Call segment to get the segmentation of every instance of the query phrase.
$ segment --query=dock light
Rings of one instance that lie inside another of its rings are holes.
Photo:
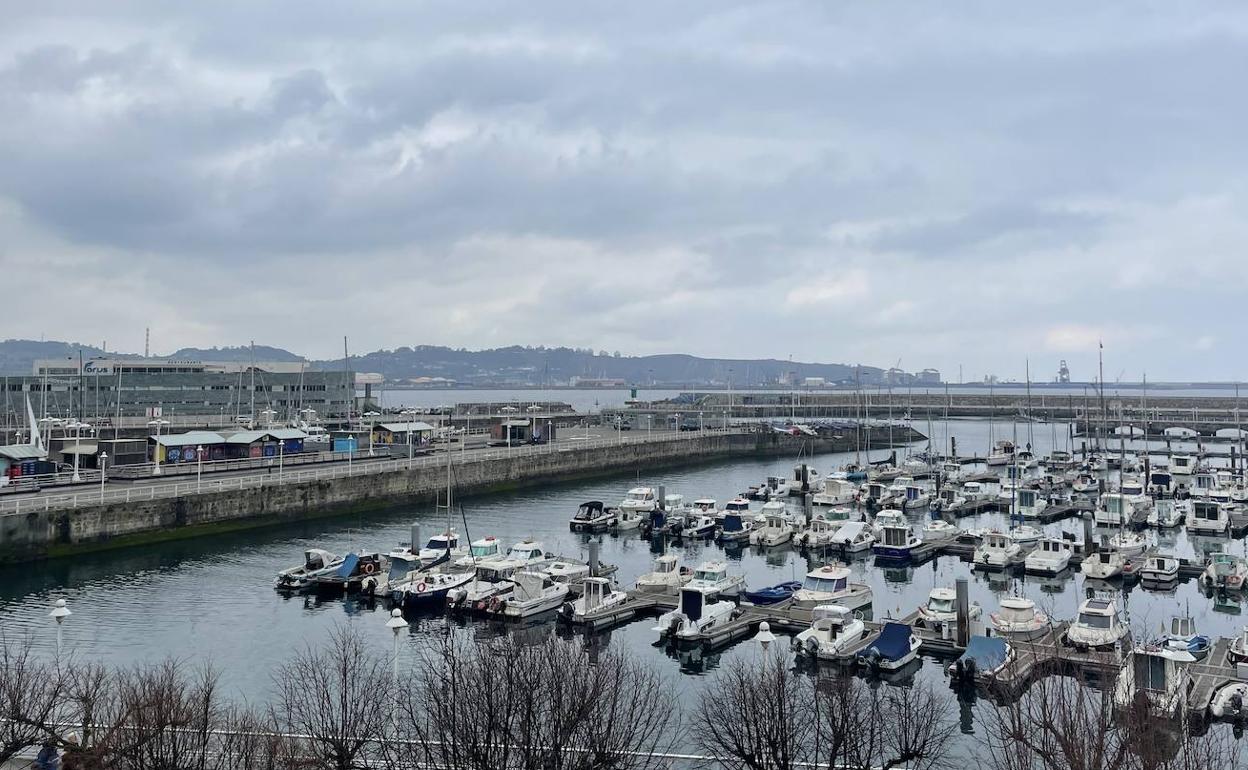
[[[160,438],[162,426],[170,425],[170,421],[160,418],[156,418],[146,423],[149,427],[154,426],[156,429],[156,447],[153,451],[153,464],[152,475],[157,476],[161,475],[160,465],[158,459],[158,454],[160,446]]]
[[[392,662],[393,672],[393,678],[397,686],[399,677],[398,674],[399,640],[401,631],[410,625],[402,618],[402,612],[398,607],[392,610],[390,618],[387,622],[385,626],[393,631],[393,658]]]
[[[56,600],[54,607],[47,615],[55,620],[57,629],[57,661],[59,667],[62,653],[62,627],[63,623],[72,613],[67,607],[65,599],[61,598]]]
[[[770,644],[775,641],[776,637],[770,630],[769,622],[765,621],[761,621],[758,631],[754,637],[762,646],[764,650],[767,650]]]

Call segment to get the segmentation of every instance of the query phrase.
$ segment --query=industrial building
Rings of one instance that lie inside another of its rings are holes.
[[[223,425],[245,423],[257,426],[292,422],[313,414],[316,420],[344,419],[349,413],[354,395],[354,375],[348,371],[306,371],[302,362],[208,362],[150,359],[61,359],[36,361],[32,376],[0,376],[0,425],[17,425],[24,419],[25,399],[29,398],[37,417],[85,419],[95,425],[139,426],[156,417],[175,425],[198,422]]]

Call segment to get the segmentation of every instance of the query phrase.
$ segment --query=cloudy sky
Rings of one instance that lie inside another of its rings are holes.
[[[1248,6],[1238,3],[857,3],[313,2],[67,2],[8,4],[0,32],[0,292],[5,310],[0,336],[79,340],[139,351],[149,324],[155,350],[259,342],[332,358],[348,334],[356,351],[423,343],[471,347],[524,344],[848,362],[940,368],[948,378],[1022,375],[1025,360],[1042,380],[1065,358],[1077,379],[1090,379],[1103,337],[1107,379],[1247,378],[1241,335],[1248,311],[1248,167],[1242,75],[1248,68]]]

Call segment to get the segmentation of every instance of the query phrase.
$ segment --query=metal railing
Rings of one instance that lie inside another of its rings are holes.
[[[350,477],[376,475],[402,470],[429,467],[444,467],[448,462],[459,465],[518,458],[561,454],[614,447],[644,445],[672,441],[694,442],[714,437],[749,432],[737,430],[711,432],[669,432],[648,436],[643,433],[584,440],[564,439],[548,444],[442,452],[432,456],[372,459],[325,467],[288,470],[280,463],[261,473],[221,478],[202,477],[170,483],[112,488],[103,483],[95,490],[84,490],[71,493],[48,493],[22,499],[0,500],[0,515],[7,516],[104,504],[130,503],[202,494],[211,494]]]

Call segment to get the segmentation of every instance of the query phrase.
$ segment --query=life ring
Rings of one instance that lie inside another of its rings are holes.
[[[370,575],[374,573],[376,569],[376,565],[372,562],[368,562],[363,565],[362,570],[366,575]]]
[[[427,585],[425,582],[419,582],[416,586],[417,593],[423,593],[426,591]]]
[[[489,608],[491,612],[498,612],[502,601],[496,596],[490,599],[489,604]]]

